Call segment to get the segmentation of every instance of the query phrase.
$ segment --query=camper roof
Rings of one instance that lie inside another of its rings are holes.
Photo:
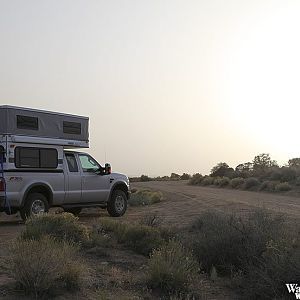
[[[37,141],[42,142],[42,139],[48,139],[45,142],[58,145],[69,145],[73,147],[88,147],[89,137],[88,127],[89,119],[88,117],[79,116],[68,114],[33,109],[4,105],[0,107],[0,135],[10,135],[16,137],[17,140],[26,140],[28,143],[31,138],[36,143]]]

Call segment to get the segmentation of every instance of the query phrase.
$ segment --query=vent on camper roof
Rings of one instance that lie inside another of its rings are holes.
[[[34,130],[38,130],[38,119],[37,117],[33,117],[21,115],[17,115],[17,128],[22,129]]]
[[[80,135],[81,133],[81,123],[73,122],[63,121],[63,132],[67,134],[76,134]]]

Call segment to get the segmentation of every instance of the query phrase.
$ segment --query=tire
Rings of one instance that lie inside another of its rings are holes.
[[[23,220],[25,220],[29,217],[36,216],[42,213],[47,213],[49,210],[49,204],[47,199],[43,194],[39,193],[31,193],[27,198],[24,207],[20,210],[20,214]]]
[[[118,217],[122,216],[126,212],[127,206],[127,197],[125,193],[121,190],[114,190],[109,201],[107,205],[107,210],[110,216],[114,217]]]
[[[76,216],[78,216],[80,213],[82,209],[83,208],[78,207],[74,207],[72,208],[68,208],[64,209],[65,212],[70,213]]]

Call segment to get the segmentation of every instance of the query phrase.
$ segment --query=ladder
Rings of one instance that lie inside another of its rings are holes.
[[[11,210],[10,204],[8,199],[7,194],[6,181],[4,175],[4,162],[5,152],[3,148],[1,146],[0,151],[0,177],[3,183],[4,191],[4,205],[5,211],[9,214],[11,214],[12,211]]]

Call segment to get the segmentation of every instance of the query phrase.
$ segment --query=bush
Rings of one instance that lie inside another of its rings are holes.
[[[205,176],[202,181],[201,184],[204,186],[213,185],[214,181],[214,178],[209,176]]]
[[[191,175],[186,173],[183,173],[180,178],[180,180],[189,180],[191,177]]]
[[[189,184],[193,185],[197,185],[201,184],[201,183],[203,179],[203,176],[199,173],[197,173],[193,175],[189,181]]]
[[[274,181],[265,181],[260,185],[259,190],[262,191],[268,191],[272,192],[275,191],[275,187],[277,183]]]
[[[258,179],[254,177],[252,177],[245,179],[245,181],[243,187],[245,189],[249,189],[255,187],[259,185],[259,181]]]
[[[284,239],[275,241],[269,241],[267,245],[266,250],[258,260],[258,263],[253,266],[249,265],[246,275],[242,283],[245,294],[252,299],[285,299],[287,296],[286,283],[295,283],[299,281],[300,275],[300,249],[299,232],[298,232],[297,238],[289,236],[285,236]]]
[[[152,250],[161,246],[165,239],[169,239],[169,236],[165,234],[166,232],[155,227],[148,226],[139,224],[130,224],[122,223],[108,219],[101,219],[100,222],[100,231],[107,233],[111,233],[116,239],[120,243],[124,244],[129,248],[140,254],[149,255],[152,251]]]
[[[167,244],[164,244],[161,248],[154,250],[150,257],[149,266],[149,277],[148,281],[149,285],[153,288],[158,288],[167,292],[183,292],[188,289],[190,284],[195,277],[197,273],[198,269],[198,264],[190,253],[178,242],[174,240],[170,240]]]
[[[230,182],[230,186],[233,188],[239,188],[244,184],[245,180],[243,178],[239,177],[235,178],[233,178]]]
[[[222,187],[228,186],[230,182],[230,179],[228,177],[224,177],[220,179],[219,186]]]
[[[77,249],[66,242],[58,242],[54,239],[50,237],[43,237],[39,240],[25,240],[19,239],[15,241],[10,250],[9,266],[11,275],[16,281],[18,286],[27,294],[33,295],[37,298],[42,296],[47,293],[51,293],[56,287],[71,289],[79,288],[81,283],[80,278],[85,269],[77,254]]]
[[[142,182],[152,181],[151,180],[151,178],[149,176],[145,175],[141,175],[140,180]]]
[[[20,236],[24,239],[39,239],[45,235],[48,235],[60,240],[63,240],[76,243],[86,242],[89,237],[87,227],[83,225],[78,222],[78,218],[72,214],[68,213],[64,213],[62,214],[55,214],[57,215],[45,214],[36,216],[27,220],[25,229]]]
[[[192,244],[192,248],[195,255],[202,264],[204,270],[209,273],[214,266],[221,275],[229,275],[240,270],[245,271],[246,265],[256,264],[256,259],[262,255],[266,249],[267,242],[278,237],[282,228],[283,222],[282,217],[270,215],[266,210],[255,210],[244,220],[240,217],[233,215],[227,215],[217,212],[207,212],[202,214],[193,225],[194,237],[190,240],[193,240]]]
[[[143,189],[144,190],[139,190],[132,194],[130,198],[128,203],[133,206],[140,206],[149,205],[160,202],[162,201],[163,197],[162,193],[160,192]]]
[[[291,187],[288,182],[282,182],[284,183],[279,183],[275,186],[275,190],[278,191],[287,191],[291,190]]]

